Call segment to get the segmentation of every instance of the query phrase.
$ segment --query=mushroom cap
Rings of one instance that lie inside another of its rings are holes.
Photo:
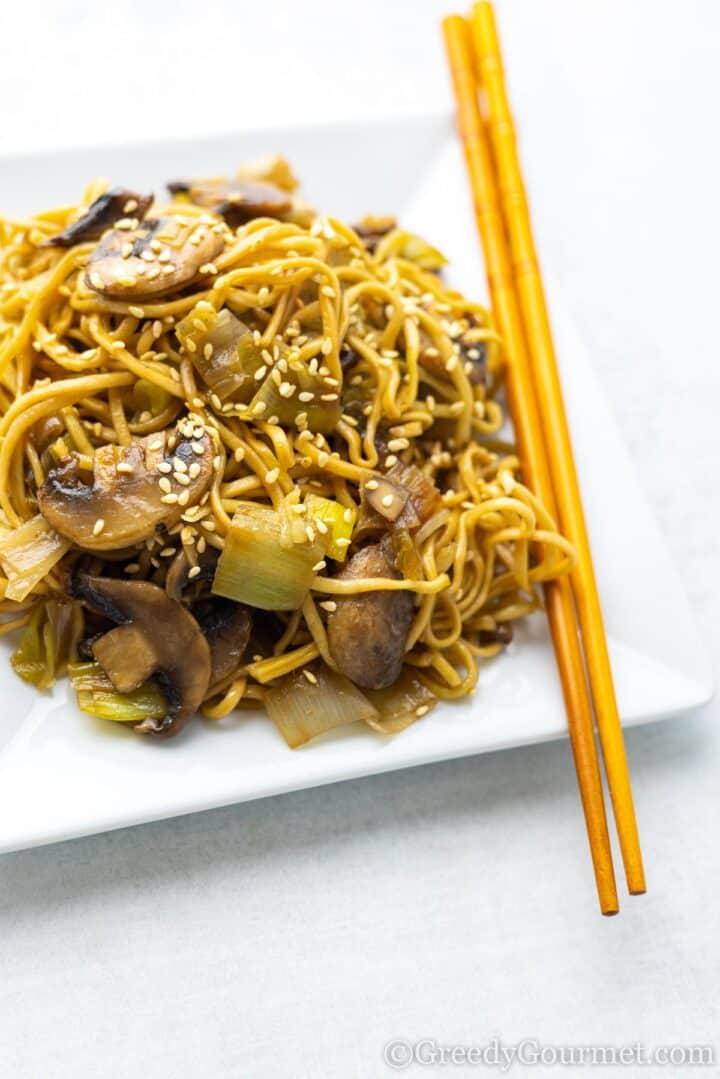
[[[43,516],[56,531],[83,549],[93,551],[115,550],[135,545],[150,537],[159,526],[173,527],[190,505],[196,504],[210,487],[213,473],[213,445],[208,432],[182,434],[183,429],[189,431],[190,421],[182,421],[176,435],[169,431],[133,439],[127,447],[109,444],[95,450],[93,480],[91,484],[81,481],[77,456],[70,456],[49,472],[43,485],[38,491],[38,505]]]
[[[211,178],[203,180],[177,181],[167,184],[171,194],[185,194],[195,204],[209,209],[221,216],[234,228],[254,218],[261,217],[280,217],[292,208],[293,202],[291,195],[274,184],[265,182]]]
[[[337,597],[336,610],[327,617],[327,633],[330,652],[340,671],[358,686],[369,689],[381,689],[393,685],[401,673],[408,633],[412,622],[414,606],[412,594],[406,591],[377,591]],[[369,544],[355,553],[338,576],[342,581],[368,577],[398,579],[400,575],[386,552],[385,544]]]
[[[224,248],[225,239],[206,222],[167,215],[133,223],[135,227],[116,228],[106,234],[89,257],[84,282],[96,292],[111,299],[122,300],[150,300],[176,292],[193,282],[204,265],[211,264]]]
[[[92,202],[84,214],[61,232],[45,241],[42,246],[56,246],[67,247],[99,239],[104,231],[124,217],[130,216],[139,220],[143,218],[153,201],[153,195],[143,196],[125,188],[115,187],[105,192]]]
[[[179,603],[169,597],[163,589],[149,582],[97,577],[77,572],[71,582],[71,592],[93,611],[118,624],[92,643],[92,652],[119,693],[128,693],[152,677],[156,678],[168,702],[167,715],[160,719],[146,720],[134,728],[141,733],[162,737],[175,736],[198,709],[208,690],[212,667],[210,646],[194,617]]]

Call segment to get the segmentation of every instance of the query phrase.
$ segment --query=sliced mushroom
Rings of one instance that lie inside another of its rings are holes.
[[[335,611],[329,615],[327,623],[328,642],[331,654],[341,672],[358,686],[369,689],[383,689],[393,684],[401,672],[407,637],[412,622],[414,605],[411,593],[404,591],[377,591],[338,597]],[[338,576],[342,580],[361,578],[383,578],[398,579],[399,575],[383,542],[362,548],[354,554]]]
[[[183,547],[173,559],[166,576],[165,585],[166,591],[171,598],[180,602],[183,598],[183,593],[190,585],[194,586],[203,584],[212,580],[216,569],[219,552],[213,548],[207,547],[203,553],[197,557],[196,565],[199,571],[190,576],[194,568]]]
[[[196,205],[202,206],[223,217],[231,228],[235,228],[256,217],[280,217],[292,209],[293,201],[288,192],[270,183],[212,178],[203,180],[174,181],[167,184],[170,194],[184,194]]]
[[[252,616],[249,609],[244,605],[220,598],[215,598],[202,604],[194,611],[201,629],[209,643],[211,655],[211,665],[210,690],[218,686],[231,676],[241,665],[250,636],[252,625]]]
[[[104,231],[123,218],[141,220],[153,202],[153,194],[144,196],[123,188],[113,188],[99,196],[82,216],[61,232],[45,241],[42,246],[57,246],[66,247],[99,239]]]
[[[213,469],[213,446],[208,433],[188,420],[180,423],[177,434],[168,431],[133,439],[128,446],[106,445],[95,450],[93,484],[81,482],[77,455],[70,456],[49,472],[43,485],[38,491],[38,504],[41,513],[53,528],[81,548],[92,551],[115,550],[135,545],[150,537],[159,526],[173,527],[188,507],[198,503],[210,486]]]
[[[211,266],[224,247],[225,239],[205,223],[168,215],[130,223],[135,227],[117,228],[106,234],[90,256],[85,275],[86,284],[101,295],[118,300],[152,300],[178,291],[193,282],[204,269]]]
[[[96,577],[78,572],[71,581],[71,592],[93,611],[110,619],[117,625],[92,643],[92,653],[119,693],[129,693],[154,676],[168,701],[167,715],[160,719],[147,719],[134,728],[141,733],[167,738],[178,733],[199,707],[207,693],[211,674],[211,656],[210,647],[195,618],[180,604],[169,598],[161,588],[148,582]]]

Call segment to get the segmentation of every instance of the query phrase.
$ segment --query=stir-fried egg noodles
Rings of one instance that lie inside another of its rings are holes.
[[[538,606],[537,585],[569,569],[573,553],[544,508],[519,480],[519,462],[500,434],[502,347],[487,311],[443,284],[441,253],[386,218],[370,218],[352,227],[300,202],[289,165],[275,157],[241,169],[236,178],[171,182],[169,202],[158,207],[149,196],[95,183],[78,206],[65,206],[21,220],[0,217],[0,631],[23,630],[11,662],[19,676],[43,689],[68,673],[82,710],[156,736],[173,735],[197,712],[218,720],[237,708],[263,706],[293,748],[331,728],[358,720],[389,734],[425,715],[435,701],[472,693],[480,662],[510,641],[513,622]]]

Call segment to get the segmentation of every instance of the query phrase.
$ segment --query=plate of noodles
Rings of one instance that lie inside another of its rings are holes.
[[[574,553],[543,506],[524,485],[503,403],[503,347],[486,304],[458,153],[446,118],[354,128],[295,130],[53,155],[6,162],[0,222],[0,683],[6,705],[0,744],[0,848],[9,849],[384,770],[561,735],[565,724],[538,588],[571,567]],[[708,678],[684,599],[585,358],[558,304],[555,314],[566,391],[604,601],[623,719],[636,723],[693,706],[708,695]],[[673,626],[669,635],[652,615],[658,573]]]

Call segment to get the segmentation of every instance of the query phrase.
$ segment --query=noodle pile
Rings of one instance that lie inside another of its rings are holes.
[[[6,598],[11,576],[0,552],[2,632],[35,625],[37,611],[68,594],[68,581],[80,565],[93,574],[164,584],[172,560],[183,550],[192,571],[207,552],[225,547],[236,511],[255,502],[277,510],[316,494],[362,516],[363,492],[400,465],[417,467],[440,492],[432,514],[410,533],[411,549],[394,578],[344,578],[329,557],[319,560],[307,595],[299,609],[274,613],[278,631],[264,647],[252,637],[244,661],[202,701],[202,714],[217,719],[244,705],[256,706],[278,680],[305,671],[308,689],[317,684],[317,668],[338,670],[328,642],[327,619],[339,599],[381,590],[411,592],[415,602],[405,649],[403,674],[425,689],[424,702],[391,729],[399,729],[426,712],[433,699],[464,698],[477,684],[479,661],[496,653],[509,638],[508,625],[539,607],[538,585],[570,569],[573,552],[544,508],[519,479],[519,461],[500,433],[505,419],[499,399],[503,349],[488,311],[446,287],[440,275],[428,269],[427,246],[398,228],[383,227],[371,241],[338,219],[308,213],[293,220],[259,216],[232,228],[222,216],[181,196],[152,211],[222,235],[224,249],[188,286],[171,295],[143,301],[108,299],[90,286],[85,269],[95,241],[64,248],[42,244],[77,219],[106,188],[95,182],[78,206],[61,207],[21,220],[0,217],[0,520],[4,547],[38,515],[38,491],[66,451],[90,477],[97,450],[186,425],[209,434],[213,443],[213,475],[209,492],[168,530],[160,530],[129,550],[87,553],[71,542],[22,600]],[[341,417],[327,434],[312,429],[302,411],[293,424],[212,393],[175,330],[182,319],[225,308],[243,321],[270,372],[288,362],[322,380],[328,408],[340,401]],[[72,641],[44,684],[77,661],[77,643],[87,630],[75,624]]]

